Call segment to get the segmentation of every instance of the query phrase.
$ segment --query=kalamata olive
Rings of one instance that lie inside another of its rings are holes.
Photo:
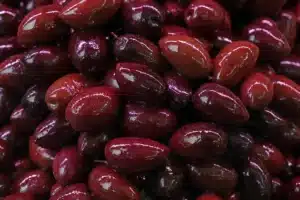
[[[69,122],[64,119],[65,118],[58,117],[54,115],[49,115],[46,119],[39,124],[35,130],[33,137],[34,142],[41,147],[48,149],[56,150],[61,148],[71,143],[74,138],[76,134],[74,130],[72,128]]]
[[[29,192],[35,195],[47,195],[50,191],[52,184],[52,179],[50,175],[48,173],[41,170],[33,170],[35,171],[31,171],[27,172],[14,181],[13,186],[13,191],[15,192],[24,193]]]
[[[79,200],[91,200],[90,195],[87,188],[85,184],[80,183],[71,185],[65,187],[59,191],[48,200],[70,200],[74,199]]]
[[[290,55],[286,57],[285,57],[279,61],[278,65],[274,66],[276,70],[277,73],[285,76],[296,81],[299,81],[300,79],[300,57],[296,55]]]
[[[234,189],[238,181],[238,175],[236,171],[232,168],[223,164],[212,162],[208,162],[210,163],[204,163],[196,165],[192,165],[190,164],[188,165],[189,177],[194,187],[201,189],[207,190],[218,193],[219,194],[227,195],[231,193]]]
[[[99,131],[99,129],[104,129],[114,123],[117,117],[119,109],[120,103],[119,96],[116,89],[111,87],[103,86],[97,87],[92,87],[84,89],[70,101],[66,109],[66,118],[70,123],[73,129],[77,131],[88,131],[92,132]]]
[[[272,199],[275,200],[280,200],[282,196],[283,189],[283,185],[282,181],[278,178],[272,178]]]
[[[168,36],[179,35],[189,35],[191,34],[188,29],[185,28],[180,26],[174,25],[165,25],[162,29],[162,37]]]
[[[178,2],[167,0],[169,1],[165,1],[164,6],[164,7],[166,11],[166,23],[175,24],[182,23],[184,20],[184,9],[180,3]]]
[[[109,86],[114,88],[119,89],[119,85],[116,79],[116,71],[114,68],[113,70],[109,70],[106,75],[104,79],[104,85]]]
[[[1,112],[0,119],[0,125],[8,120],[11,113],[16,105],[16,102],[15,95],[11,93],[13,92],[11,90],[1,87],[0,88],[0,114]]]
[[[198,123],[188,124],[183,126],[174,133],[170,140],[169,144],[173,152],[185,157],[192,159],[199,159],[210,158],[215,156],[222,155],[226,150],[228,140],[228,136],[224,131],[213,124],[200,122]],[[215,149],[212,152],[211,149]],[[196,154],[192,152],[198,152]]]
[[[17,31],[19,22],[20,22],[20,14],[19,10],[12,8],[9,7],[1,3],[0,6],[0,24],[1,28],[0,33],[1,36],[6,35],[15,35]]]
[[[287,11],[285,10],[281,12],[277,20],[277,24],[278,28],[285,36],[289,43],[291,48],[293,48],[296,37],[297,31],[297,23],[295,14],[291,11]]]
[[[77,147],[78,149],[79,154],[85,158],[91,159],[95,159],[104,158],[104,151],[106,143],[110,140],[116,136],[115,130],[105,130],[98,133],[92,133],[85,132],[81,133],[79,138],[78,139]]]
[[[224,124],[233,124],[242,123],[246,122],[249,118],[249,114],[247,110],[239,98],[233,93],[228,89],[218,84],[214,83],[204,83],[194,94],[192,99],[195,108],[206,116],[210,119],[216,122]]]
[[[241,199],[250,200],[256,199],[257,200],[267,200],[271,198],[272,191],[271,178],[267,170],[264,166],[259,160],[255,159],[251,159],[249,162],[248,166],[245,167],[242,173],[242,184]]]
[[[255,65],[259,55],[259,50],[257,46],[252,43],[245,41],[236,41],[229,44],[224,47],[219,53],[214,60],[214,74],[213,78],[217,83],[222,84],[228,86],[234,86],[240,82],[252,69]]]
[[[196,198],[198,199],[195,200],[222,200],[222,198],[214,194],[206,193],[208,194],[203,194]]]
[[[26,193],[16,193],[9,195],[4,198],[4,200],[35,200],[35,198],[33,194],[28,192]]]
[[[84,165],[82,158],[78,153],[76,147],[65,147],[58,152],[55,157],[53,162],[52,167],[53,174],[58,184],[67,185],[73,182],[75,182],[79,180],[83,170],[83,163]]]
[[[248,9],[251,9],[251,13],[257,16],[272,16],[276,15],[287,1],[288,0],[279,0],[271,1],[267,0],[265,1],[256,0],[252,1],[248,1],[249,4],[247,5]]]
[[[121,0],[112,1],[96,0],[89,1],[85,0],[84,1],[78,0],[72,0],[64,6],[59,15],[62,20],[66,23],[75,28],[84,28],[84,27],[100,25],[106,23],[118,10],[121,4]]]
[[[209,33],[214,30],[216,29],[227,30],[231,31],[231,21],[228,13],[227,12],[217,1],[213,0],[195,0],[190,3],[188,7],[185,11],[185,21],[189,28],[199,31],[205,31]]]
[[[78,73],[72,73],[64,76],[56,80],[47,90],[45,97],[45,101],[47,105],[50,110],[61,115],[65,115],[65,109],[70,100],[84,88],[90,85],[87,79],[82,75]]]
[[[159,37],[161,33],[161,29],[164,23],[166,18],[166,14],[164,8],[160,5],[157,3],[153,1],[147,1],[143,2],[139,1],[135,1],[124,5],[122,11],[122,15],[126,23],[124,25],[126,31],[130,33],[133,33],[138,34],[144,36],[148,38],[157,38]]]
[[[21,158],[14,161],[14,170],[13,177],[15,178],[20,176],[25,173],[34,169],[35,167],[35,166],[32,161],[28,158]]]
[[[117,39],[114,44],[114,56],[115,54],[117,60],[121,62],[132,62],[141,64],[146,65],[154,71],[159,72],[164,72],[167,68],[168,70],[168,66],[161,54],[159,49],[155,44],[148,40],[140,36],[131,34],[126,34],[117,38]]]
[[[252,42],[258,46],[260,51],[260,59],[264,60],[265,61],[275,61],[280,59],[286,56],[291,52],[291,48],[285,36],[281,33],[277,27],[278,26],[272,26],[260,23],[254,22],[245,27],[243,34],[243,38],[248,40]]]
[[[171,36],[167,36],[160,39],[159,43],[162,53],[173,67],[178,71],[188,78],[193,79],[207,77],[212,70],[213,66],[210,56],[205,48],[203,44],[196,39],[192,37],[185,35],[175,35]]]
[[[53,185],[51,189],[50,194],[51,197],[55,195],[62,190],[63,190],[64,186],[60,184],[57,183]]]
[[[33,163],[35,164],[39,167],[43,169],[48,169],[52,167],[52,163],[56,154],[56,152],[48,149],[43,148],[34,143],[32,136],[29,141],[29,156]]]
[[[274,91],[273,87],[273,83],[271,79],[266,75],[262,73],[255,73],[246,78],[241,87],[240,92],[241,99],[245,106],[247,106],[252,109],[262,109],[268,105],[272,100]]]
[[[137,172],[150,170],[155,168],[165,163],[167,157],[170,151],[168,147],[164,145],[150,139],[145,138],[127,137],[120,137],[122,138],[117,138],[110,141],[106,144],[105,151],[105,157],[109,165],[119,170],[126,172]]]
[[[17,41],[17,38],[14,36],[9,36],[5,37],[1,37],[0,40],[0,61],[2,61],[15,54],[21,51],[22,49],[22,48]]]
[[[169,135],[173,132],[176,127],[177,123],[176,115],[168,109],[163,109],[147,108],[131,104],[127,104],[125,108],[124,115],[124,134],[130,136],[139,137],[143,137],[155,139],[162,138]]]
[[[133,63],[118,63],[116,67],[116,79],[120,87],[120,90],[125,97],[131,102],[154,105],[162,104],[166,97],[166,93],[167,87],[162,78],[158,74],[154,72],[146,66],[141,64]]]
[[[89,188],[96,196],[98,198],[105,200],[119,199],[126,200],[140,200],[140,196],[136,189],[131,185],[122,177],[116,172],[113,170],[107,167],[103,166],[98,166],[91,171],[89,175],[88,182]],[[105,187],[108,185],[110,187]]]
[[[78,31],[73,33],[70,39],[69,44],[69,52],[73,64],[80,72],[86,76],[90,77],[97,78],[101,77],[101,74],[109,68],[108,59],[107,60],[108,54],[108,49],[106,41],[104,35],[98,32],[86,31]]]
[[[26,15],[21,22],[18,29],[17,37],[20,44],[29,45],[27,46],[33,45],[39,43],[43,43],[55,40],[56,39],[69,33],[69,27],[65,24],[63,22],[58,16],[60,12],[61,8],[59,5],[53,4],[49,5],[41,6],[35,9]]]
[[[14,127],[10,125],[5,125],[0,128],[0,139],[6,141],[9,145],[13,145],[16,139],[16,133]]]
[[[271,174],[277,174],[283,169],[285,164],[285,160],[283,155],[277,147],[276,147],[270,143],[267,143],[263,144],[258,144],[254,145],[252,155],[253,156],[261,160],[264,165]]]
[[[4,197],[10,193],[10,191],[11,183],[10,178],[3,174],[0,174],[0,197]]]

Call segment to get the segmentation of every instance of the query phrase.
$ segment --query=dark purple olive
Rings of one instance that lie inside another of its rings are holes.
[[[300,57],[296,55],[290,55],[286,57],[285,57],[279,61],[278,65],[275,65],[276,72],[296,81],[300,81]]]
[[[11,90],[0,87],[0,120],[0,124],[4,123],[5,122],[9,119],[11,113],[16,105],[17,99],[14,98],[16,98],[13,94]]]
[[[291,11],[283,10],[280,14],[277,20],[276,20],[278,28],[285,36],[289,43],[291,47],[292,48],[293,48],[297,34],[297,22],[296,15]]]
[[[19,22],[21,17],[20,12],[18,9],[11,8],[1,3],[0,6],[0,24],[1,28],[0,33],[1,36],[6,35],[16,35],[18,27]]]
[[[11,36],[13,37],[1,37],[0,40],[0,61],[2,61],[15,54],[21,51],[22,47],[19,45],[15,36]]]

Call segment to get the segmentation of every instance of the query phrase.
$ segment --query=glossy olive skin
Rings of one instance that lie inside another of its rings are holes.
[[[9,177],[5,176],[7,175],[1,174],[0,175],[0,197],[3,197],[9,194],[10,190],[10,187],[11,183]]]
[[[64,6],[68,4],[66,3],[68,3],[72,0],[53,0],[53,3],[57,4],[61,6]]]
[[[185,125],[176,131],[171,138],[169,142],[169,145],[172,151],[184,157],[192,159],[202,159],[214,157],[223,154],[226,150],[228,140],[228,136],[224,131],[213,124],[206,123],[202,122],[197,122],[199,123],[194,123]],[[211,151],[212,148],[215,151]],[[193,153],[197,151],[197,154]]]
[[[51,81],[71,71],[72,71],[72,67],[68,57],[68,54],[64,51],[56,47],[49,47],[37,47],[30,50],[24,53],[24,57],[22,60],[25,66],[25,73],[31,80],[33,79],[37,81],[42,81],[51,80]]]
[[[111,140],[107,143],[105,149],[105,157],[109,165],[119,170],[126,172],[131,172],[129,173],[136,172],[145,171],[153,169],[165,163],[167,157],[170,151],[168,147],[164,145],[150,139],[145,138],[127,137],[122,137]]]
[[[290,116],[299,116],[300,106],[299,101],[300,103],[300,88],[298,84],[287,78],[281,75],[278,75],[273,77],[274,91],[274,95],[273,102],[276,106],[276,109],[281,112]]]
[[[275,200],[280,200],[282,196],[283,188],[283,182],[278,178],[272,178],[272,199]]]
[[[249,162],[248,166],[244,169],[241,175],[242,180],[241,199],[250,200],[254,199],[259,200],[267,200],[271,198],[272,188],[271,178],[267,170],[264,166],[260,161],[255,159],[251,159]]]
[[[210,194],[209,193],[205,194],[200,195],[202,196],[197,197],[197,199],[195,200],[222,200],[222,198],[214,194]]]
[[[204,163],[196,165],[191,165],[190,163],[187,167],[189,172],[189,177],[193,186],[197,188],[211,191],[220,194],[227,195],[231,193],[234,189],[237,183],[238,179],[238,175],[236,171],[232,168],[223,164],[215,163],[216,162],[212,162],[210,163]]]
[[[57,150],[71,143],[74,138],[76,134],[74,130],[72,128],[69,122],[64,119],[65,118],[58,117],[54,115],[50,115],[43,121],[37,126],[33,135],[33,139],[35,143],[41,147],[48,149],[55,150]]]
[[[32,161],[28,158],[21,158],[16,160],[15,159],[13,166],[14,164],[14,169],[13,178],[18,177],[25,173],[34,169],[35,167],[35,166]]]
[[[71,146],[69,147],[65,147],[58,152],[55,157],[53,162],[52,167],[53,174],[57,182],[58,183],[62,185],[67,185],[73,182],[75,182],[80,178],[83,168],[83,162],[82,158],[78,153],[76,147]]]
[[[296,81],[299,81],[300,79],[300,57],[296,55],[290,55],[286,57],[280,60],[280,61],[275,67],[277,73],[285,76]]]
[[[50,110],[60,115],[64,115],[66,107],[70,100],[84,88],[90,85],[87,79],[82,75],[78,73],[72,73],[64,76],[58,79],[48,87],[45,97],[45,101],[49,109]]]
[[[47,86],[38,85],[34,85],[30,87],[23,96],[21,100],[21,106],[25,109],[27,114],[33,117],[43,117],[48,113],[48,109],[44,99],[47,87]]]
[[[114,44],[114,54],[119,62],[132,62],[141,64],[146,65],[153,70],[157,72],[163,72],[168,68],[167,64],[162,56],[158,47],[153,43],[151,41],[144,38],[140,36],[131,34],[126,34],[117,38]]]
[[[62,190],[63,190],[64,186],[61,185],[57,183],[53,185],[51,189],[50,194],[51,197],[55,195]]]
[[[0,33],[1,36],[6,35],[15,35],[17,31],[19,22],[20,22],[20,14],[19,10],[12,8],[9,7],[3,4],[0,4],[0,13],[1,18],[0,23],[1,28]]]
[[[263,109],[265,107],[272,101],[274,91],[273,87],[273,83],[271,79],[266,75],[262,73],[255,73],[247,77],[247,78],[243,83],[240,90],[240,95],[241,99],[245,106],[246,106],[252,109],[257,110]]]
[[[287,194],[287,199],[290,200],[295,200],[299,199],[300,195],[299,191],[300,183],[300,178],[297,176],[292,179],[288,185]]]
[[[205,48],[203,44],[196,39],[185,35],[175,35],[173,36],[167,36],[160,39],[159,44],[162,53],[173,67],[179,72],[186,77],[190,79],[196,79],[206,77],[211,72],[213,67],[212,62],[210,56]]]
[[[13,191],[17,193],[24,193],[29,192],[35,195],[47,195],[47,193],[51,191],[50,190],[52,185],[52,179],[50,175],[48,173],[41,170],[33,170],[35,171],[31,171],[27,172],[15,180],[13,184]]]
[[[104,158],[104,152],[105,146],[107,142],[114,138],[116,134],[114,130],[104,130],[104,131],[97,133],[93,133],[93,134],[86,132],[81,133],[79,138],[78,139],[77,147],[79,154],[85,158],[90,159],[95,159]]]
[[[243,32],[243,38],[251,42],[252,42],[258,46],[260,51],[260,59],[264,60],[265,61],[275,61],[280,59],[286,56],[291,52],[291,48],[286,38],[280,31],[277,27],[274,27],[266,24],[254,22],[245,27],[244,31]],[[270,21],[272,21],[271,18]]]
[[[164,23],[166,18],[166,14],[164,8],[157,3],[153,1],[139,2],[141,1],[136,1],[124,5],[122,11],[122,15],[125,22],[124,27],[126,31],[126,32],[138,34],[144,36],[148,38],[157,38],[159,37],[161,33],[161,29]]]
[[[253,156],[261,160],[264,165],[271,174],[277,174],[281,172],[281,170],[283,170],[285,163],[285,159],[283,155],[277,147],[270,143],[265,143],[263,144],[258,144],[254,145],[252,155]]]
[[[107,167],[103,166],[98,166],[91,171],[89,175],[88,182],[89,188],[96,197],[105,200],[117,199],[128,200],[140,200],[140,196],[139,194],[134,187],[130,185],[127,181],[116,172],[113,170]],[[110,185],[110,187],[102,187],[106,184]]]
[[[76,183],[78,184],[75,184],[67,186],[66,187],[59,191],[48,200],[70,200],[74,199],[79,200],[90,200],[91,198],[87,188],[85,184],[81,183]]]
[[[185,11],[185,21],[188,27],[192,29],[198,30],[207,31],[209,32],[213,30],[218,29],[230,30],[231,28],[231,22],[229,16],[229,15],[225,9],[217,2],[213,0],[193,0],[189,5]]]
[[[247,5],[251,11],[251,13],[257,16],[272,16],[276,15],[287,1],[288,0],[279,0],[271,1],[269,0],[265,1],[256,0],[248,2],[249,4]]]
[[[23,58],[23,54],[18,54],[11,56],[6,59],[0,63],[0,84],[3,86],[18,90],[24,90],[25,87],[28,86],[29,78],[25,72],[25,66],[22,60]]]
[[[49,5],[41,6],[35,9],[26,15],[22,20],[19,26],[17,36],[19,43],[25,45],[33,45],[39,43],[43,43],[47,42],[52,41],[60,37],[68,34],[69,30],[68,26],[62,22],[58,16],[60,12],[61,8],[59,5],[53,4]]]
[[[22,47],[18,44],[17,39],[17,37],[13,36],[9,36],[5,37],[1,37],[0,40],[0,61],[2,61],[8,58],[13,55],[14,55],[22,50]]]
[[[285,10],[281,12],[277,20],[276,20],[278,28],[285,36],[287,39],[291,47],[293,47],[296,38],[297,30],[297,22],[296,15],[291,11],[287,11]]]
[[[66,120],[70,122],[73,129],[77,131],[88,131],[92,132],[102,130],[107,127],[113,124],[116,119],[118,114],[120,101],[119,96],[116,89],[111,87],[103,86],[99,86],[97,87],[92,87],[84,89],[70,101],[66,109],[66,113],[65,114]]]
[[[43,148],[34,143],[32,136],[29,141],[29,156],[33,163],[42,169],[49,169],[52,167],[52,163],[56,154],[56,152],[48,149]]]
[[[0,114],[1,112],[0,119],[0,125],[8,120],[11,113],[16,105],[16,97],[10,92],[13,92],[8,89],[6,89],[2,87],[0,87]]]
[[[14,144],[14,143],[16,139],[16,131],[15,131],[13,126],[9,124],[9,125],[2,126],[0,129],[0,139],[3,140],[10,145]]]
[[[259,54],[259,50],[257,46],[250,42],[244,41],[235,41],[230,44],[226,45],[219,53],[214,60],[214,73],[213,78],[217,83],[228,86],[234,86],[240,82],[254,67],[258,58]]]
[[[128,136],[139,137],[143,137],[153,139],[163,138],[171,134],[175,130],[177,123],[176,115],[168,109],[164,109],[146,108],[145,107],[131,104],[127,104],[125,108],[124,115],[124,134]]]
[[[175,25],[165,25],[164,27],[163,25],[162,32],[162,37],[168,36],[179,35],[187,35],[191,34],[189,30],[183,27]]]
[[[205,83],[195,92],[192,98],[193,104],[195,108],[206,116],[210,119],[216,122],[223,124],[238,124],[246,122],[249,118],[249,114],[247,110],[239,98],[233,93],[228,89],[218,84],[214,83]]]
[[[168,0],[169,1],[165,1],[164,6],[166,13],[166,23],[175,24],[177,24],[184,21],[184,7],[178,2],[176,2]]]
[[[229,33],[225,31],[215,31],[214,33],[213,46],[215,49],[220,50],[224,48],[226,46],[230,44],[234,41],[234,38],[231,33]]]
[[[141,104],[156,105],[162,104],[166,98],[166,93],[167,87],[162,77],[161,77],[150,69],[147,66],[135,63],[118,63],[116,67],[116,79],[120,87],[121,93],[125,96],[128,101],[137,103]]]
[[[119,89],[119,85],[116,79],[116,71],[117,70],[113,69],[111,70],[110,70],[107,72],[105,77],[104,78],[104,85],[109,86],[114,88]]]
[[[64,6],[59,15],[61,19],[72,27],[77,28],[84,28],[86,27],[100,25],[105,23],[116,13],[119,8],[121,4],[121,0],[112,1],[94,0],[90,1],[86,0],[83,1],[79,0],[72,0]]]
[[[84,32],[78,31],[73,33],[70,39],[69,44],[69,52],[73,64],[80,72],[86,76],[95,78],[99,78],[103,72],[108,68],[107,58],[108,54],[107,44],[105,38],[102,34],[95,31],[86,31]]]
[[[4,198],[4,200],[35,200],[35,198],[33,194],[28,192],[29,193],[16,193],[9,195]]]

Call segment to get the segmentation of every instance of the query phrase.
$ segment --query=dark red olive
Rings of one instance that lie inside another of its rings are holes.
[[[175,1],[171,1],[169,0],[164,2],[164,6],[166,14],[166,23],[175,24],[182,23],[184,20],[184,9],[180,3]]]
[[[173,71],[166,73],[164,76],[164,80],[167,85],[168,89],[168,98],[170,105],[171,109],[179,110],[185,107],[190,103],[192,95],[192,90],[190,86],[188,81],[182,76]]]
[[[277,27],[278,29],[277,24],[272,18],[266,17],[260,17],[256,19],[255,19],[253,23],[253,24],[257,24],[266,25],[266,26],[271,28],[275,28]]]
[[[162,32],[162,37],[168,36],[179,35],[187,35],[191,34],[188,29],[185,28],[180,26],[174,25],[165,25],[164,27],[163,25]]]
[[[52,163],[56,154],[56,152],[48,149],[43,148],[34,143],[32,136],[29,141],[29,156],[33,163],[35,164],[39,167],[43,169],[48,169],[52,167]]]
[[[248,40],[252,42],[258,46],[260,51],[260,59],[261,59],[265,61],[276,61],[286,56],[291,52],[291,48],[286,38],[280,31],[277,27],[275,27],[268,25],[260,23],[256,23],[254,22],[247,26],[244,30],[243,34],[243,38]]]
[[[120,137],[122,138],[117,138],[110,141],[106,144],[105,151],[105,156],[108,163],[111,166],[122,171],[129,172],[137,172],[150,170],[155,168],[165,163],[167,157],[170,151],[168,147],[155,141],[146,138],[124,137]]]
[[[144,104],[144,103],[153,105],[162,104],[166,97],[166,93],[167,87],[162,78],[156,73],[151,70],[147,66],[135,63],[118,63],[116,67],[116,79],[120,87],[120,90],[125,97],[131,102],[141,103]]]
[[[52,168],[53,174],[57,182],[58,183],[64,185],[70,184],[70,183],[78,181],[79,180],[83,170],[83,163],[84,165],[82,158],[79,154],[76,148],[77,147],[65,147],[59,151],[56,155],[53,162]]]
[[[257,46],[250,42],[244,41],[235,41],[225,46],[219,53],[214,60],[214,74],[213,78],[217,83],[228,86],[234,86],[240,82],[255,66],[257,60],[259,55],[259,50]]]
[[[31,82],[25,71],[25,66],[22,60],[23,58],[23,54],[19,54],[9,57],[0,63],[0,84],[3,86],[15,89],[21,91],[29,85],[27,84]]]
[[[146,107],[131,104],[127,104],[125,108],[124,115],[124,134],[128,136],[152,138],[153,139],[163,138],[169,135],[173,132],[176,127],[177,123],[176,114],[171,111],[167,109],[144,108]]]
[[[119,62],[132,62],[141,64],[146,65],[154,71],[158,72],[162,72],[166,71],[167,68],[168,70],[168,66],[161,54],[159,49],[155,44],[148,40],[138,35],[129,34],[125,34],[117,38],[117,39],[114,44],[114,54]]]
[[[211,31],[213,31],[217,29],[226,30],[231,30],[231,21],[228,13],[227,12],[217,1],[213,0],[193,0],[186,9],[185,12],[185,21],[189,28],[196,30],[200,32],[205,32],[211,33]]]
[[[106,143],[110,140],[116,136],[116,134],[114,130],[104,130],[104,131],[97,133],[91,133],[85,132],[81,133],[79,138],[78,139],[77,147],[78,149],[79,154],[85,158],[91,159],[95,159],[104,158],[104,151]]]
[[[59,16],[64,22],[75,28],[84,28],[90,26],[94,26],[103,24],[107,22],[118,10],[121,4],[121,0],[112,1],[96,0],[89,1],[87,0],[81,1],[83,0],[72,0],[67,3],[66,4],[61,11]]]
[[[25,193],[29,192],[35,195],[46,195],[50,192],[52,184],[52,180],[50,175],[48,173],[41,170],[33,170],[35,171],[31,171],[27,172],[15,180],[13,184],[13,191],[18,193]]]
[[[300,177],[294,177],[290,182],[287,187],[287,199],[290,200],[296,200],[300,198]]]
[[[283,185],[282,181],[278,178],[272,178],[272,200],[280,200],[282,196],[283,189]]]
[[[4,197],[10,193],[11,183],[10,178],[7,176],[3,174],[0,174],[0,197]]]
[[[104,85],[109,86],[114,88],[119,89],[119,85],[116,79],[116,70],[114,69],[109,71],[108,71],[104,79]]]
[[[296,81],[299,81],[300,79],[300,57],[296,55],[290,55],[286,57],[285,57],[282,59],[280,61],[277,65],[275,65],[276,72]]]
[[[249,4],[246,6],[248,6],[247,8],[251,10],[251,13],[257,16],[273,16],[277,14],[281,10],[283,6],[287,1],[288,0],[278,0],[272,1],[268,0],[264,1],[256,0],[252,0],[254,1],[248,1]]]
[[[16,100],[14,95],[11,90],[1,87],[0,88],[0,114],[1,112],[0,119],[0,124],[4,123],[5,122],[9,119],[11,113],[16,105]]]
[[[58,117],[54,115],[50,115],[43,121],[37,126],[33,135],[33,139],[35,143],[41,147],[48,149],[56,150],[61,148],[71,143],[73,140],[76,133],[72,128],[69,122],[64,119],[65,118]]]
[[[63,22],[58,16],[61,10],[61,6],[54,4],[50,5],[41,6],[35,9],[26,15],[22,20],[19,26],[17,36],[19,43],[25,45],[33,45],[39,43],[43,43],[51,41],[68,34],[69,30],[68,26],[65,24]]]
[[[228,136],[224,131],[213,124],[200,122],[198,123],[188,124],[183,126],[174,133],[169,142],[169,145],[174,152],[184,157],[195,159],[199,159],[210,158],[215,156],[222,155],[226,150],[228,140]],[[211,149],[215,149],[212,152]],[[197,152],[196,154],[193,152]]]
[[[25,173],[34,169],[35,167],[35,166],[32,161],[28,158],[20,158],[22,159],[15,160],[14,163],[14,170],[13,177],[15,178],[20,176]]]
[[[77,131],[97,132],[98,131],[112,125],[116,120],[118,114],[120,101],[119,95],[116,89],[111,87],[103,86],[97,87],[92,87],[84,89],[70,101],[66,109],[66,118],[70,123],[73,129]]]
[[[3,4],[0,4],[0,24],[1,28],[0,33],[1,36],[6,35],[15,35],[17,31],[19,22],[20,22],[20,18],[21,16],[19,10],[12,8],[9,7]]]
[[[218,193],[219,194],[227,195],[231,193],[234,189],[237,184],[238,180],[238,175],[236,171],[232,168],[223,164],[215,163],[216,162],[212,162],[210,163],[204,163],[196,165],[192,165],[190,164],[188,165],[189,177],[193,186],[200,189],[207,190]]]
[[[38,81],[52,80],[69,72],[73,70],[69,60],[67,53],[60,49],[56,47],[36,47],[26,52],[22,61],[23,61],[26,67],[25,70],[25,74],[32,79]]]
[[[0,61],[2,61],[8,58],[13,55],[14,55],[22,50],[22,48],[17,41],[17,38],[14,36],[9,36],[7,37],[1,37],[0,40]]]
[[[48,109],[46,104],[45,101],[45,95],[47,88],[46,86],[37,85],[33,85],[28,89],[22,98],[21,102],[21,106],[25,109],[27,114],[33,117],[43,117],[48,113]]]
[[[267,143],[263,144],[258,144],[254,145],[252,155],[253,156],[261,160],[264,165],[271,174],[279,174],[283,169],[285,164],[285,160],[283,155],[277,147],[276,147],[270,143]]]
[[[222,198],[214,194],[206,193],[208,194],[203,194],[196,198],[198,199],[195,200],[224,200]]]
[[[70,185],[65,187],[59,191],[48,200],[75,200],[73,199],[80,200],[90,200],[91,198],[87,188],[85,184],[81,183],[76,184]]]
[[[267,170],[264,166],[260,161],[255,159],[251,159],[249,162],[248,166],[245,167],[241,175],[242,184],[241,193],[241,199],[250,200],[256,199],[257,200],[269,200],[271,197],[272,191],[271,178]]]
[[[16,133],[13,126],[9,125],[5,125],[0,128],[0,139],[5,141],[6,142],[10,145],[13,145],[15,143],[16,137]]]
[[[89,188],[92,192],[92,193],[96,195],[97,198],[105,200],[119,199],[126,200],[140,200],[140,196],[139,194],[134,187],[130,185],[127,181],[116,172],[113,170],[104,166],[98,166],[91,171],[89,175],[88,182]]]
[[[98,32],[94,31],[95,32],[89,31],[78,31],[73,33],[70,39],[69,44],[69,52],[73,64],[80,72],[86,76],[100,79],[102,73],[106,71],[109,67],[108,62],[108,49],[106,41],[104,35]]]
[[[206,83],[201,86],[193,95],[193,103],[195,108],[206,116],[210,119],[219,123],[226,124],[233,124],[242,123],[246,122],[249,118],[249,114],[247,110],[239,98],[233,93],[228,89],[218,84],[214,83]]]
[[[281,12],[277,20],[277,24],[278,28],[285,36],[289,43],[291,48],[294,46],[295,38],[296,40],[297,28],[297,22],[296,15],[291,11],[286,11],[286,10]]]
[[[140,1],[136,1],[124,5],[123,8],[122,13],[123,19],[126,23],[124,25],[127,32],[138,34],[144,36],[148,38],[157,38],[159,37],[161,33],[161,29],[164,23],[166,18],[166,14],[164,8],[157,3],[153,1],[146,1],[144,2]]]
[[[51,189],[50,194],[51,197],[55,195],[59,192],[63,190],[64,186],[61,185],[57,183],[53,185]]]
[[[33,194],[28,192],[29,193],[15,193],[5,197],[4,200],[35,200],[35,198]]]
[[[262,109],[268,105],[272,100],[274,91],[273,87],[273,83],[271,79],[266,75],[262,73],[254,73],[247,77],[247,78],[243,83],[240,90],[240,95],[241,99],[245,106],[246,106],[252,109]]]

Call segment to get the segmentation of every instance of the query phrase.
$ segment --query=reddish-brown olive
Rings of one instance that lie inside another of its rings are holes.
[[[63,189],[65,187],[62,185],[57,183],[53,185],[51,189],[50,194],[51,197],[55,195]]]
[[[91,198],[87,188],[85,184],[81,183],[77,183],[77,184],[70,185],[63,188],[55,194],[56,195],[51,196],[49,200],[75,200],[73,199],[80,200],[90,200]]]

